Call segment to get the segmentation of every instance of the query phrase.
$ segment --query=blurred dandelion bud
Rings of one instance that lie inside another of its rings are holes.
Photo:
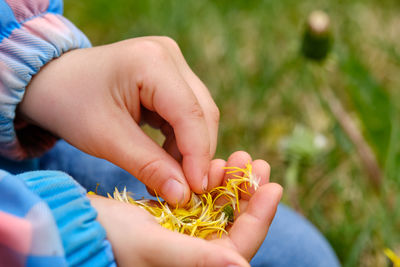
[[[319,133],[320,134],[315,135],[314,140],[314,144],[316,148],[321,149],[321,150],[326,148],[328,143],[327,139],[323,134]]]
[[[283,139],[281,144],[283,151],[284,156],[286,161],[290,162],[295,161],[301,162],[303,164],[307,165],[320,156],[323,151],[327,148],[328,144],[327,138],[323,134],[319,133],[315,133],[310,129],[306,127],[301,125],[297,125],[294,129],[291,135]]]
[[[302,50],[303,55],[307,58],[313,60],[321,62],[326,58],[330,50],[333,41],[331,29],[330,24],[330,18],[325,12],[321,11],[313,11],[309,16],[307,21],[305,30],[303,35]]]

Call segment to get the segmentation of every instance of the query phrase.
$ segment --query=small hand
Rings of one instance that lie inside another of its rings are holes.
[[[234,250],[200,239],[191,237],[162,228],[148,212],[134,205],[124,203],[98,196],[90,196],[91,204],[98,210],[98,220],[106,230],[108,239],[111,243],[118,266],[180,266],[184,267],[197,266],[248,266],[247,262]]]
[[[257,160],[252,162],[253,174],[260,177],[260,187],[251,197],[242,195],[240,201],[241,213],[235,215],[235,222],[224,237],[205,240],[191,237],[162,228],[150,214],[134,205],[122,203],[117,201],[95,196],[91,198],[92,205],[98,210],[98,220],[106,228],[108,239],[111,241],[116,259],[120,266],[231,266],[249,266],[247,262],[254,256],[265,237],[273,218],[282,193],[281,187],[276,184],[268,183],[269,173],[269,166],[265,161]],[[225,175],[224,170],[220,171],[222,165],[243,167],[246,163],[251,162],[250,156],[244,152],[236,152],[229,158],[227,163],[222,160],[214,160],[211,165],[210,172],[210,179],[215,182],[219,180],[221,184],[225,179],[230,179],[229,175]]]
[[[214,154],[217,139],[219,112],[206,87],[190,69],[175,42],[166,37],[147,37],[128,40],[109,45],[71,51],[52,61],[42,68],[29,85],[19,109],[20,113],[25,119],[46,129],[87,153],[110,161],[130,172],[149,187],[156,190],[167,202],[183,204],[190,199],[190,190],[200,194],[209,187],[207,175],[210,161]],[[139,128],[140,123],[148,123],[152,126],[161,130],[167,138],[162,149]]]
[[[215,238],[212,242],[226,247],[230,247],[238,252],[249,261],[255,254],[267,235],[268,230],[276,211],[277,206],[280,200],[282,192],[281,186],[273,183],[269,183],[270,167],[266,161],[262,160],[253,160],[247,152],[239,151],[232,154],[226,163],[223,159],[216,159],[211,162],[209,177],[211,177],[211,186],[218,186],[234,176],[225,172],[224,167],[237,167],[245,169],[246,163],[251,163],[252,167],[252,174],[259,179],[259,187],[256,192],[253,187],[249,190],[252,195],[241,193],[239,201],[240,209],[240,213],[235,209],[235,220],[227,235],[225,235],[221,238]]]

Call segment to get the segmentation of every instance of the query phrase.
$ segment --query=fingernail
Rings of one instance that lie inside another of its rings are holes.
[[[241,267],[238,265],[229,265],[226,267]]]
[[[164,197],[171,200],[175,200],[176,203],[180,203],[183,201],[184,197],[184,188],[182,184],[177,181],[173,179],[168,179],[163,185],[161,189],[161,192]]]
[[[208,176],[206,175],[203,177],[202,186],[203,191],[207,191],[208,185]]]

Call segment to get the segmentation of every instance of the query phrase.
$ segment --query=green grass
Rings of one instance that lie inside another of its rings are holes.
[[[95,0],[89,1],[65,0],[65,15],[87,34],[94,46],[145,35],[168,35],[177,41],[190,65],[209,88],[221,111],[220,135],[217,156],[225,158],[233,151],[246,150],[255,158],[264,158],[272,165],[272,180],[287,185],[283,201],[299,210],[319,228],[330,241],[344,266],[388,266],[382,249],[389,247],[400,253],[400,128],[399,123],[400,75],[400,3],[395,0],[373,1],[369,0],[341,1],[282,0],[278,1],[167,1]],[[378,190],[370,183],[352,143],[321,100],[317,92],[321,86],[329,86],[340,100],[374,151],[384,175],[382,187]],[[301,44],[303,27],[308,14],[315,9],[325,10],[331,18],[334,35],[334,46],[324,69],[303,59],[299,53]],[[308,149],[316,136],[327,141],[325,146]]]

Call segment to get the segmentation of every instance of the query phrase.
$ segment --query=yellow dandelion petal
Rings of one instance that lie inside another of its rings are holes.
[[[227,174],[232,174],[233,178],[228,180],[225,185],[214,188],[210,192],[199,195],[192,193],[189,203],[183,207],[171,207],[165,201],[161,201],[156,191],[155,194],[158,201],[143,200],[135,200],[125,187],[121,193],[116,187],[112,195],[107,194],[109,198],[128,203],[134,204],[144,209],[154,216],[162,227],[174,231],[196,237],[202,238],[206,238],[210,235],[215,235],[219,237],[227,233],[226,228],[234,219],[233,214],[236,207],[240,213],[239,200],[240,193],[249,194],[248,185],[257,189],[259,181],[258,178],[252,175],[252,168],[251,164],[246,164],[246,168],[232,167],[224,168]],[[95,194],[97,193],[90,192],[87,194]]]
[[[393,262],[393,266],[396,267],[400,267],[400,257],[395,254],[391,249],[387,248],[384,251],[385,255]]]

